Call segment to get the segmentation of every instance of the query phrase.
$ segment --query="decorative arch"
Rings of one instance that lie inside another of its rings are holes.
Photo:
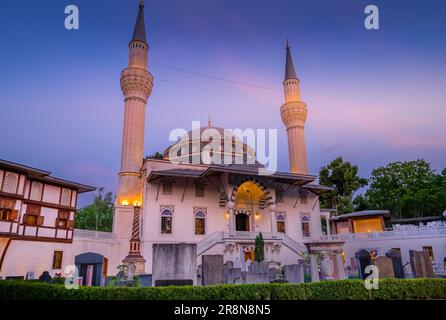
[[[251,182],[255,184],[261,189],[265,196],[265,200],[267,205],[272,205],[274,204],[273,199],[267,187],[259,180],[255,178],[245,178],[247,179],[243,179],[235,185],[232,191],[230,199],[231,202],[235,202],[235,198],[240,186],[247,182]]]

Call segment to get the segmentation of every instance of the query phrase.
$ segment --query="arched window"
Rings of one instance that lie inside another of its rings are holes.
[[[276,216],[277,232],[284,233],[285,233],[285,216],[283,214],[279,214]]]
[[[167,209],[163,209],[161,213],[161,234],[172,234],[172,224],[173,214],[172,210],[165,208]]]
[[[195,212],[195,234],[198,235],[205,235],[206,218],[206,214],[203,210],[199,210]]]
[[[301,215],[301,219],[302,235],[304,237],[310,237],[310,220],[309,216],[305,215],[303,215],[302,217]]]

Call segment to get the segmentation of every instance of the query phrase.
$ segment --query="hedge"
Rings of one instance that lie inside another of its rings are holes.
[[[49,284],[24,281],[0,281],[0,300],[270,300],[339,300],[398,299],[446,299],[446,279],[381,279],[379,283],[379,290],[367,290],[364,286],[364,282],[360,280],[323,281],[315,283],[289,284],[267,284],[233,285],[166,287],[146,287],[142,288],[114,287],[81,287],[76,290],[69,290],[59,284]]]

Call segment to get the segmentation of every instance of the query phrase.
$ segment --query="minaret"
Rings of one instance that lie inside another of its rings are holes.
[[[308,173],[305,138],[304,133],[304,127],[307,116],[307,105],[301,100],[300,93],[300,81],[297,77],[292,59],[289,45],[287,39],[286,46],[286,55],[285,78],[283,84],[284,88],[285,102],[281,108],[281,117],[286,127],[288,139],[288,141],[290,172],[300,174],[308,174]]]
[[[119,175],[119,188],[117,194],[117,201],[118,205],[141,205],[141,175],[140,171],[142,167],[144,154],[144,135],[146,106],[148,98],[152,90],[153,78],[147,69],[148,52],[149,48],[146,38],[145,24],[144,19],[144,6],[143,1],[140,1],[138,14],[134,30],[132,39],[129,44],[129,56],[128,67],[122,71],[120,82],[124,97],[125,106],[121,161],[121,165]]]

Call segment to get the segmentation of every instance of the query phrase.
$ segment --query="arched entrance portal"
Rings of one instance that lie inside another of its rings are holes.
[[[256,219],[260,217],[260,211],[266,207],[267,203],[267,198],[264,191],[256,182],[250,181],[246,181],[237,187],[236,191],[233,197],[235,206],[234,210],[235,218],[235,231],[255,231]]]

